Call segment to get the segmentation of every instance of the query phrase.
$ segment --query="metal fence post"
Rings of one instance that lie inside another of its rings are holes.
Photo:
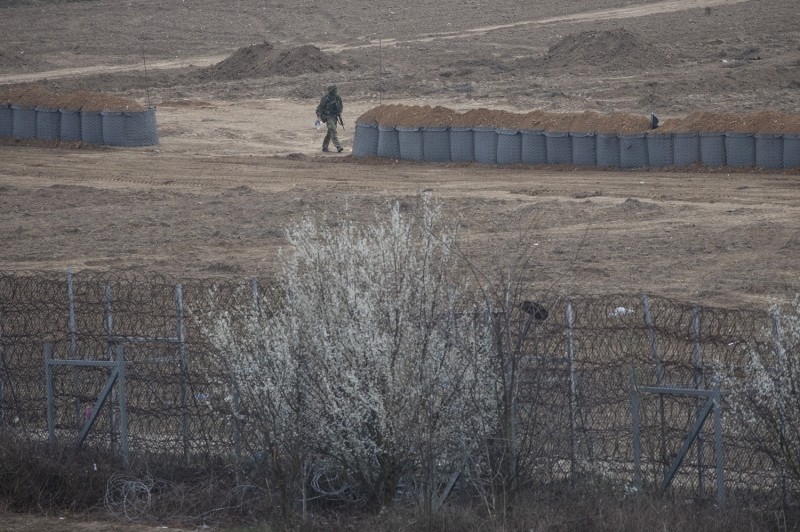
[[[631,411],[632,433],[633,456],[634,462],[634,487],[638,501],[640,499],[642,488],[641,455],[640,425],[639,412],[639,396],[636,383],[635,368],[631,366],[630,371],[630,389]]]
[[[113,344],[114,346],[113,330],[112,293],[110,284],[108,281],[104,286],[103,296],[104,314],[104,326],[107,344],[106,347],[106,358],[110,361],[114,360]],[[113,405],[115,397],[115,392],[113,388],[110,390],[111,396],[110,405],[108,409],[110,437],[110,447],[112,450],[116,448],[116,418],[115,420]]]
[[[567,301],[566,310],[567,334],[567,354],[569,374],[569,380],[570,392],[569,396],[571,437],[570,438],[571,451],[570,462],[570,472],[571,482],[574,482],[577,465],[577,386],[574,361],[574,343],[573,339],[574,321],[574,315],[571,301]]]
[[[125,373],[125,365],[124,346],[120,344],[115,345],[117,368],[117,377],[119,410],[120,432],[120,450],[123,461],[126,466],[130,465],[129,456],[128,423],[127,410],[127,393]]]
[[[53,347],[51,343],[44,343],[44,349],[45,367],[46,389],[47,414],[48,436],[48,440],[51,445],[55,442],[54,421],[54,402],[53,375],[51,363]]]
[[[720,509],[725,505],[726,499],[726,490],[724,476],[724,461],[723,452],[722,429],[721,398],[719,382],[716,382],[714,388],[713,400],[714,404],[714,420],[713,418],[715,437],[715,453],[717,485],[717,504]]]
[[[700,389],[704,380],[704,374],[702,360],[702,350],[700,340],[700,309],[696,306],[692,306],[692,321],[691,332],[693,344],[692,356],[693,376],[693,388]],[[697,471],[698,475],[698,490],[701,495],[704,490],[704,466],[703,462],[704,444],[702,433],[699,433],[696,442]],[[696,413],[698,416],[702,408],[701,400],[698,396],[695,400],[696,406]]]
[[[69,267],[67,270],[67,292],[69,311],[69,325],[70,347],[70,358],[75,359],[77,356],[77,326],[75,309],[73,279],[72,271]],[[81,419],[79,386],[80,380],[79,371],[79,367],[75,366],[72,369],[72,379],[73,391],[75,395],[74,404],[76,424],[80,424]]]
[[[663,368],[658,350],[654,323],[650,309],[649,302],[649,298],[646,294],[642,294],[641,299],[646,327],[650,345],[652,357],[654,361],[657,385],[660,386],[663,384],[664,376]],[[669,466],[666,443],[666,427],[665,406],[663,396],[659,396],[659,404],[661,456],[665,474],[668,470]]]
[[[775,362],[779,370],[779,374],[782,374],[786,364],[785,357],[785,353],[782,348],[782,333],[781,316],[779,310],[775,310],[771,313],[772,321],[772,335],[773,349],[775,357]],[[781,487],[782,503],[785,508],[787,504],[788,489],[787,486],[788,480],[788,476],[785,457],[780,456],[781,470]],[[779,410],[780,437],[785,439],[785,415],[783,409]]]
[[[180,391],[181,413],[181,427],[183,443],[183,450],[184,462],[188,464],[190,447],[189,436],[188,405],[188,373],[185,344],[185,323],[183,293],[183,289],[181,284],[177,284],[174,291],[177,316],[177,334],[179,355],[180,373]]]

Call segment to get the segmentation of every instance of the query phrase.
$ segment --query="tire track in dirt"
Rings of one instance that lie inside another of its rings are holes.
[[[363,44],[353,45],[330,43],[320,43],[316,44],[325,52],[330,53],[411,43],[422,43],[445,39],[458,39],[488,34],[493,31],[518,27],[566,23],[635,18],[658,14],[744,3],[751,0],[665,0],[660,2],[584,12],[569,15],[521,21],[506,24],[477,27],[458,32],[447,32],[428,34],[405,39],[383,39],[379,41],[372,40]],[[145,64],[129,64],[125,65],[100,65],[77,68],[60,69],[35,73],[0,76],[0,85],[41,81],[45,79],[54,79],[85,76],[103,73],[113,73],[141,71],[145,69]],[[160,70],[194,67],[206,67],[226,59],[229,55],[214,55],[148,62],[146,68]]]

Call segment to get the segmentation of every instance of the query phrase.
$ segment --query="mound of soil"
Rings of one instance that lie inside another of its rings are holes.
[[[224,81],[253,78],[276,76],[296,76],[308,73],[337,72],[348,69],[347,65],[325,53],[315,46],[311,45],[306,45],[293,48],[285,48],[266,42],[261,44],[242,47],[229,57],[214,65],[200,70],[198,74],[203,81]]]
[[[747,114],[696,112],[681,118],[666,119],[663,126],[659,127],[658,132],[689,132],[693,133],[712,132],[757,133],[800,133],[800,115],[779,113],[768,111]]]
[[[58,93],[50,91],[38,85],[33,85],[8,89],[0,91],[0,104],[10,104],[31,107],[39,106],[41,107],[66,109],[78,111],[124,111],[137,112],[144,111],[145,107],[135,101],[107,94],[87,91],[79,91],[67,93]]]
[[[566,36],[550,48],[543,61],[546,67],[570,67],[577,64],[601,67],[605,69],[615,70],[659,68],[670,62],[670,54],[663,48],[651,42],[642,35],[623,28],[604,31],[586,31]]]
[[[484,108],[474,109],[461,113],[444,107],[412,106],[397,104],[377,106],[363,114],[356,121],[363,124],[376,124],[388,126],[426,126],[487,127],[537,130],[624,133],[643,132],[649,130],[649,118],[643,116],[620,113],[605,115],[593,112],[573,113],[559,113],[536,110],[523,114]]]
[[[417,127],[428,126],[489,127],[528,130],[633,134],[650,131],[650,117],[625,113],[602,114],[591,111],[572,113],[537,110],[522,114],[484,108],[474,109],[461,113],[445,107],[413,106],[398,104],[388,104],[370,109],[357,119],[357,123],[390,126],[406,126]],[[677,132],[729,132],[752,133],[800,133],[800,114],[787,114],[770,111],[747,114],[696,112],[685,117],[668,119],[656,130],[660,133]]]

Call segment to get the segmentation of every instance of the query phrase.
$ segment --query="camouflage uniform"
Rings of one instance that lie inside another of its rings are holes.
[[[328,87],[326,94],[321,99],[319,104],[316,109],[316,116],[327,125],[327,133],[323,141],[322,150],[325,152],[329,151],[328,147],[330,142],[332,141],[338,152],[342,152],[343,148],[338,138],[337,131],[337,126],[339,118],[343,110],[343,105],[341,97],[337,94],[337,88],[334,84]]]

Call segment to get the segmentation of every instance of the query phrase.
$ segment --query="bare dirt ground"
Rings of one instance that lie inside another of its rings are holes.
[[[0,145],[0,270],[126,269],[151,270],[178,276],[254,276],[274,272],[285,226],[304,213],[333,213],[348,209],[366,216],[395,198],[407,201],[421,190],[432,190],[462,221],[466,247],[485,268],[507,254],[522,233],[534,242],[537,266],[527,274],[542,288],[567,293],[650,292],[686,301],[729,306],[756,305],[791,299],[800,289],[800,173],[698,168],[655,171],[607,171],[566,167],[509,167],[369,161],[319,154],[322,133],[313,128],[314,108],[325,85],[336,82],[345,101],[345,147],[351,147],[355,118],[380,102],[446,106],[458,110],[483,107],[521,112],[533,110],[656,113],[661,119],[701,111],[748,113],[761,110],[800,113],[800,32],[795,0],[671,0],[653,1],[597,0],[588,7],[581,1],[442,2],[400,5],[386,0],[330,6],[299,0],[172,1],[134,0],[129,2],[16,0],[0,6],[0,89],[35,82],[53,91],[96,90],[157,106],[161,145],[152,148],[119,149],[45,145],[7,140]],[[241,48],[268,42],[289,51],[311,44],[322,54],[297,56],[285,70],[243,64],[241,70],[212,68]]]
[[[800,114],[800,21],[796,0],[579,0],[448,0],[400,3],[387,0],[325,4],[308,0],[79,1],[9,0],[0,3],[0,89],[36,82],[53,91],[97,90],[158,107],[160,146],[125,150],[0,140],[0,270],[136,269],[181,276],[253,276],[273,273],[286,225],[304,213],[354,212],[365,217],[394,199],[410,202],[415,194],[430,189],[462,221],[465,247],[486,270],[511,254],[520,234],[528,237],[537,263],[526,275],[538,289],[570,293],[647,292],[705,304],[760,307],[792,299],[800,290],[800,173],[696,169],[653,171],[605,171],[567,167],[509,167],[369,161],[319,154],[322,134],[312,127],[315,106],[325,85],[336,82],[345,101],[345,145],[350,148],[355,118],[382,102],[445,106],[459,110],[483,107],[521,112],[532,110],[656,113],[663,118],[703,111],[743,113],[764,110]],[[240,72],[209,69],[241,48],[266,42],[292,50],[311,43],[338,66],[320,72],[312,56],[295,57],[301,72],[245,68]],[[0,530],[117,530],[107,523],[0,515]],[[621,29],[637,38],[619,39]]]

